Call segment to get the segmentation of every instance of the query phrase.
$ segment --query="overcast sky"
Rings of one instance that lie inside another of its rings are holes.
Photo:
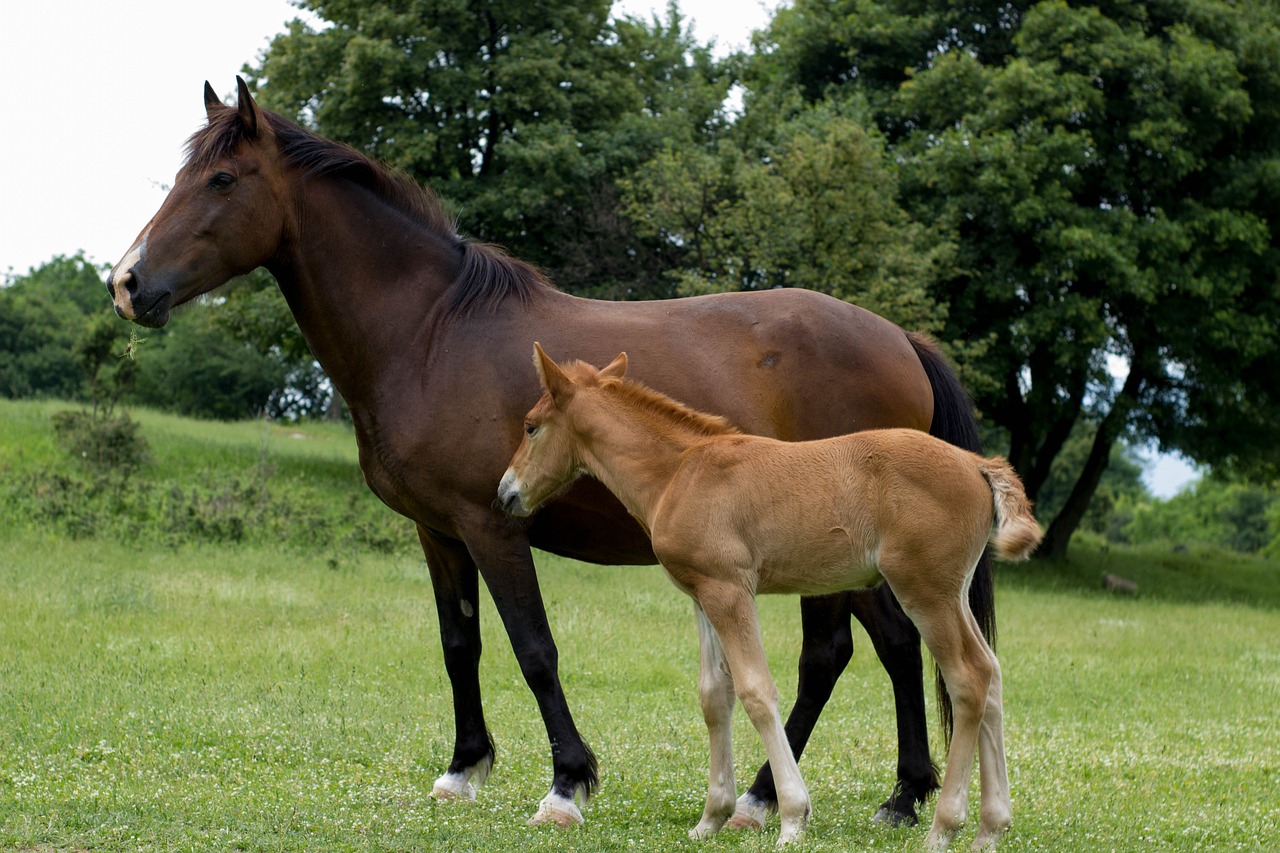
[[[299,11],[287,0],[221,0],[202,4],[170,0],[4,0],[0,4],[0,227],[0,277],[24,273],[57,255],[81,251],[95,263],[115,263],[159,206],[165,190],[179,168],[184,140],[204,123],[202,91],[206,78],[220,94],[234,92],[234,78]],[[700,41],[714,40],[723,52],[747,44],[751,31],[763,27],[779,0],[679,0]],[[1170,494],[1191,475],[1190,469],[1175,460],[1162,459],[1149,479],[1158,494]],[[647,17],[665,11],[666,0],[617,0],[613,12]]]

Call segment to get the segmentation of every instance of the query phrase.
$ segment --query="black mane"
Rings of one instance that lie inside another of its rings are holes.
[[[275,136],[285,161],[310,176],[335,176],[370,190],[385,203],[455,246],[463,256],[461,270],[451,290],[450,311],[465,314],[484,307],[493,307],[512,295],[523,302],[540,289],[551,285],[536,267],[512,257],[499,247],[461,236],[436,195],[402,171],[376,162],[351,146],[325,139],[270,111],[260,109],[261,117]],[[206,127],[194,133],[187,143],[187,165],[201,172],[213,167],[217,162],[232,155],[245,136],[245,127],[236,110],[228,107],[213,114]]]

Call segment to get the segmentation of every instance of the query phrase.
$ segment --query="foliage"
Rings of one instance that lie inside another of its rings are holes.
[[[194,311],[178,322],[151,333],[139,359],[141,363],[134,399],[141,404],[162,407],[180,414],[223,420],[249,418],[262,414],[274,394],[285,385],[288,371],[277,352],[259,350],[248,344],[234,339],[216,328],[213,311]]]
[[[1115,539],[1122,542],[1175,544],[1202,543],[1245,553],[1259,553],[1274,558],[1280,557],[1280,492],[1275,488],[1219,476],[1204,477],[1190,488],[1165,501],[1130,499],[1117,505]]]
[[[1271,434],[1280,404],[1273,379],[1279,367],[1276,216],[1280,213],[1280,110],[1280,13],[1274,5],[1192,0],[1153,5],[1110,2],[1075,7],[1059,0],[989,4],[800,1],[779,13],[751,79],[800,90],[808,98],[865,98],[901,167],[900,200],[914,220],[936,224],[954,234],[957,260],[933,291],[947,307],[945,338],[976,337],[991,344],[968,355],[970,371],[988,378],[972,386],[983,414],[1010,432],[1010,457],[1036,495],[1079,421],[1093,425],[1094,442],[1079,478],[1050,527],[1046,551],[1061,554],[1083,516],[1117,440],[1126,435],[1181,451],[1201,462],[1267,473],[1280,462]],[[1113,381],[1108,356],[1128,366],[1123,383]]]
[[[264,354],[283,372],[278,384],[272,389],[263,408],[269,417],[293,420],[304,417],[315,417],[328,413],[334,402],[334,393],[326,375],[312,354],[274,280],[266,270],[261,268],[228,284],[221,292],[225,294],[225,300],[210,317],[212,331],[224,334],[254,352]]]
[[[15,529],[41,531],[74,539],[91,538],[150,542],[173,547],[196,542],[237,542],[265,544],[311,553],[362,551],[402,552],[416,548],[410,525],[377,502],[363,483],[349,426],[313,424],[272,425],[263,421],[213,425],[143,410],[135,411],[136,421],[123,419],[126,435],[115,434],[121,417],[91,420],[89,413],[58,412],[54,403],[22,403],[0,400],[0,419],[7,427],[0,437],[0,513]],[[71,435],[94,443],[85,452],[101,454],[103,464],[86,466],[60,453],[48,437],[66,429],[49,427],[71,420]],[[138,459],[130,436],[144,427],[149,438],[146,455]]]
[[[102,297],[102,282],[98,272],[80,253],[70,257],[60,256],[16,279],[0,290],[0,397],[18,398],[35,397],[55,397],[65,399],[82,399],[85,394],[85,375],[75,350],[88,316],[102,313],[107,303]],[[124,327],[124,321],[116,321],[117,329]]]
[[[668,139],[691,140],[716,123],[728,83],[705,49],[695,46],[674,12],[666,22],[610,21],[608,0],[515,0],[379,3],[305,2],[325,23],[319,28],[297,22],[271,42],[258,67],[247,70],[260,85],[263,105],[302,119],[326,136],[349,143],[406,171],[433,188],[463,214],[465,229],[549,270],[556,281],[571,290],[650,295],[662,247],[641,248],[616,215],[615,183]]]
[[[122,477],[139,467],[146,460],[147,444],[138,424],[126,413],[79,411],[60,411],[52,417],[52,428],[59,441],[72,456],[100,476],[118,475]]]
[[[791,286],[815,289],[858,304],[910,328],[938,331],[944,320],[926,288],[952,248],[909,220],[896,202],[896,181],[877,138],[853,117],[830,108],[813,108],[775,130],[776,142],[766,157],[743,150],[727,138],[713,150],[670,146],[623,183],[628,204],[626,211],[640,233],[671,245],[684,260],[671,274],[685,294]]]

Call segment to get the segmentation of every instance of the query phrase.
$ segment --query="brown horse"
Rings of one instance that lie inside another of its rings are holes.
[[[955,709],[954,731],[928,844],[933,849],[944,849],[964,822],[975,753],[980,752],[981,810],[975,849],[989,848],[1010,827],[1011,813],[1003,743],[1001,671],[968,606],[968,586],[989,537],[1002,560],[1023,560],[1042,539],[1020,481],[1005,459],[978,456],[916,430],[885,429],[799,443],[743,434],[722,418],[697,412],[635,381],[625,380],[626,353],[600,371],[580,361],[561,368],[535,343],[535,367],[545,393],[524,419],[525,434],[499,486],[498,499],[508,512],[524,518],[583,474],[602,482],[650,535],[655,553],[674,585],[695,599],[701,647],[700,697],[711,743],[708,798],[702,819],[690,834],[696,838],[718,831],[734,813],[735,794],[730,720],[735,692],[762,738],[777,784],[782,844],[796,839],[810,815],[810,801],[778,715],[778,691],[769,673],[754,604],[756,593],[823,594],[886,583],[916,626],[941,670]]]
[[[472,797],[492,765],[494,750],[481,705],[478,582],[483,575],[544,721],[553,756],[553,785],[535,819],[581,820],[575,801],[597,787],[596,761],[575,727],[559,679],[557,658],[529,546],[596,563],[625,565],[655,562],[648,538],[604,488],[583,480],[526,526],[515,526],[493,503],[493,490],[519,440],[518,419],[540,395],[526,359],[535,337],[555,353],[572,345],[581,356],[605,360],[623,347],[642,359],[644,380],[752,432],[787,439],[809,439],[880,426],[924,429],[963,446],[976,448],[976,427],[969,401],[933,345],[864,310],[813,292],[786,290],[642,303],[593,302],[557,292],[527,265],[459,235],[434,196],[406,177],[258,107],[240,80],[237,107],[227,107],[205,86],[208,125],[189,139],[187,160],[163,205],[107,279],[117,313],[142,325],[161,326],[175,307],[261,265],[273,273],[312,351],[350,407],[366,481],[380,500],[415,522],[431,575],[453,705],[456,738],[451,762],[433,789],[441,797]],[[850,614],[864,624],[893,683],[899,735],[898,784],[878,814],[892,821],[915,819],[915,807],[937,784],[928,747],[918,634],[887,592],[816,597],[802,601],[803,640],[797,701],[786,728],[797,757],[852,650]],[[742,821],[758,823],[776,796],[767,764],[743,799]],[[989,572],[981,569],[970,593],[984,626],[993,620]]]

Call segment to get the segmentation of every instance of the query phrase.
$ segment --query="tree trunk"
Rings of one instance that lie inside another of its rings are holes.
[[[1061,558],[1066,556],[1070,539],[1084,518],[1101,478],[1109,463],[1112,448],[1123,430],[1128,417],[1134,406],[1141,383],[1137,370],[1131,368],[1129,375],[1108,413],[1100,423],[1083,469],[1063,507],[1050,525],[1036,556],[1047,558]]]

